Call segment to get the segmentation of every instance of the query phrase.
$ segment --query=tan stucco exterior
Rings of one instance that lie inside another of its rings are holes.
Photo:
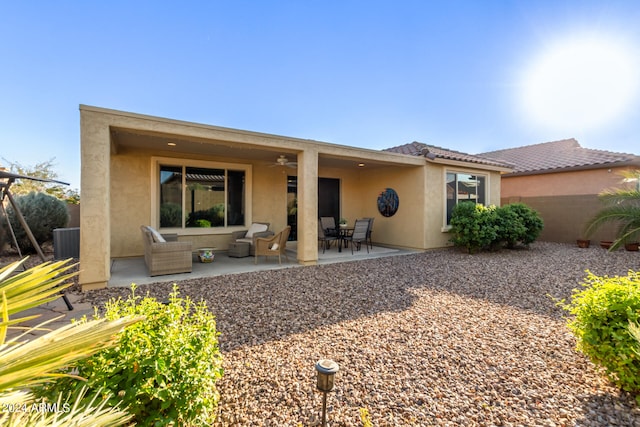
[[[82,198],[81,215],[80,282],[85,290],[104,287],[110,278],[109,267],[112,258],[139,256],[144,253],[139,227],[143,225],[159,226],[156,212],[158,192],[158,169],[160,163],[235,165],[245,170],[247,199],[244,227],[190,228],[168,231],[177,232],[180,240],[190,240],[194,247],[212,246],[224,251],[228,247],[232,230],[245,228],[253,221],[270,222],[272,230],[279,231],[287,225],[287,174],[298,175],[298,263],[315,264],[317,260],[318,177],[340,180],[341,216],[352,220],[363,217],[375,217],[373,241],[379,244],[404,248],[423,249],[447,246],[449,237],[444,224],[446,199],[445,178],[447,170],[469,173],[484,173],[488,178],[489,203],[500,204],[500,173],[488,167],[432,161],[421,157],[356,148],[314,141],[204,125],[85,106],[80,106],[81,124]],[[400,207],[396,215],[388,218],[378,214],[376,198],[386,188],[393,188],[399,195]],[[272,167],[273,159],[283,153],[298,162],[294,170]],[[171,148],[166,141],[178,141]]]

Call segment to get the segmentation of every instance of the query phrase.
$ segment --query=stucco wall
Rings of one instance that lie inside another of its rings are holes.
[[[373,241],[383,245],[411,248],[424,248],[425,220],[423,208],[425,195],[424,180],[424,167],[410,168],[398,168],[388,167],[367,174],[363,174],[360,192],[362,196],[361,209],[361,216],[370,216],[374,218],[374,227],[372,237]],[[387,188],[393,188],[398,195],[399,201],[398,211],[392,217],[385,217],[378,212],[377,203],[378,196]]]
[[[619,173],[624,168],[613,168],[611,169],[599,169],[521,176],[506,176],[502,178],[501,198],[551,196],[597,194],[605,189],[618,186],[622,178]]]
[[[144,251],[140,229],[140,225],[150,225],[150,163],[149,156],[143,153],[131,152],[125,152],[111,157],[111,203],[110,210],[111,232],[111,253],[113,257],[124,257],[142,255]]]
[[[528,176],[502,177],[502,203],[523,202],[539,212],[545,223],[544,229],[539,240],[568,243],[575,243],[576,239],[584,237],[585,225],[603,206],[596,196],[602,191],[611,188],[620,188],[622,177],[619,173],[627,168],[605,168],[599,169],[535,175]],[[609,225],[594,233],[590,238],[595,242],[602,240],[613,240],[615,236],[615,226]]]

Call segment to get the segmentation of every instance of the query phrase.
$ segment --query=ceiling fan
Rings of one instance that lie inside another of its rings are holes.
[[[293,168],[297,168],[297,162],[293,162],[288,160],[288,158],[284,155],[280,155],[276,160],[276,162],[269,167],[273,167],[282,166]]]

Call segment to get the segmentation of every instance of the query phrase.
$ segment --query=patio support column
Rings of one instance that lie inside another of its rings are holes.
[[[318,214],[318,150],[310,147],[299,153],[297,158],[298,166],[297,170],[298,174],[298,250],[297,255],[299,264],[310,265],[317,264],[318,256],[317,226]]]
[[[99,114],[84,110],[80,107],[81,141],[81,190],[80,243],[80,270],[79,281],[83,291],[105,288],[110,277],[110,156],[111,152],[109,124]]]

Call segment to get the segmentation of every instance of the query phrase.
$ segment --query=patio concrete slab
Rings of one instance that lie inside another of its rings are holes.
[[[147,272],[143,257],[121,258],[112,260],[111,271],[111,277],[108,284],[109,287],[128,287],[133,283],[138,285],[162,282],[174,282],[212,276],[278,269],[302,267],[297,261],[296,242],[287,242],[287,249],[288,261],[283,257],[281,265],[276,257],[260,257],[256,265],[254,257],[236,258],[229,257],[225,251],[216,251],[213,263],[200,263],[195,253],[191,273],[174,274],[150,277]],[[378,246],[373,246],[368,253],[364,247],[352,254],[350,248],[343,248],[342,252],[338,252],[336,246],[326,250],[324,254],[319,250],[318,264],[355,261],[366,259],[414,253],[415,251],[395,249]]]

